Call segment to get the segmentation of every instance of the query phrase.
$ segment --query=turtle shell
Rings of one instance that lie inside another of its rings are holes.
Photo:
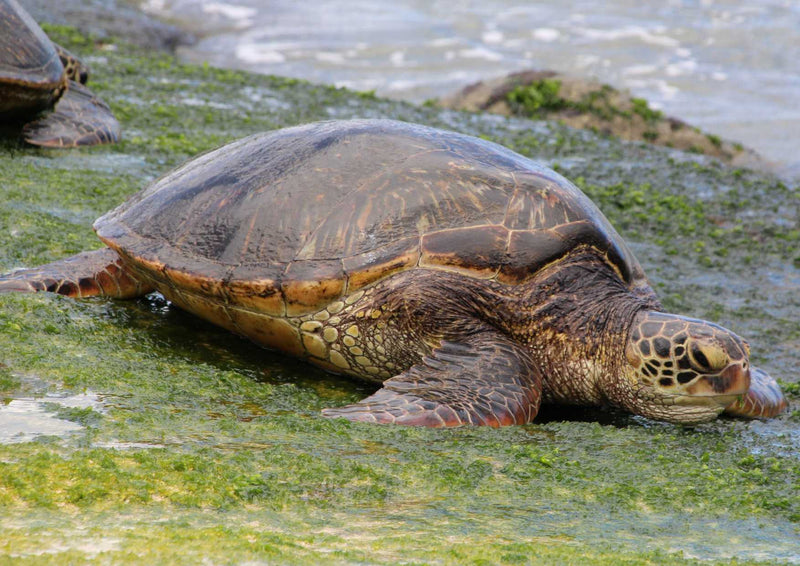
[[[102,240],[121,255],[131,267],[163,289],[175,290],[184,297],[191,296],[275,317],[294,316],[317,311],[401,270],[418,269],[444,270],[510,285],[525,283],[542,268],[580,246],[594,248],[630,288],[645,284],[643,272],[629,249],[592,202],[565,178],[497,144],[460,134],[395,121],[361,120],[317,123],[251,136],[200,156],[175,170],[96,222],[95,229]],[[204,316],[224,325],[221,316],[207,311]]]
[[[63,66],[56,48],[32,17],[14,0],[0,0],[0,114],[11,112],[27,111],[33,112],[50,107],[58,98],[66,87],[67,79]]]

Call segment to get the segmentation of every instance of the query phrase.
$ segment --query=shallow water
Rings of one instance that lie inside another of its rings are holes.
[[[593,2],[586,0],[524,2],[520,0],[496,0],[488,2],[459,2],[404,0],[389,2],[312,0],[304,2],[281,0],[144,0],[145,10],[192,29],[201,39],[180,53],[187,60],[330,83],[417,102],[446,94],[473,82],[527,68],[547,68],[598,79],[648,99],[655,106],[704,130],[751,147],[792,175],[800,175],[800,103],[800,3],[789,0],[656,0]]]
[[[90,391],[81,394],[67,395],[48,394],[40,397],[22,397],[14,399],[6,399],[0,407],[0,444],[8,444],[26,442],[45,436],[65,437],[85,429],[80,424],[60,418],[57,413],[59,409],[84,409],[101,410],[101,403],[98,396]]]

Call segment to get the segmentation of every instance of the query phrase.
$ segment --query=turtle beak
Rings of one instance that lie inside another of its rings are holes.
[[[691,384],[686,390],[688,394],[694,396],[717,397],[723,397],[736,396],[746,394],[750,387],[751,379],[750,368],[741,363],[733,363],[724,369],[721,373],[704,377]]]
[[[753,367],[751,371],[751,381],[750,388],[746,395],[740,397],[731,405],[726,408],[725,412],[731,415],[749,418],[767,418],[774,417],[782,413],[788,407],[788,403],[776,380],[759,368]]]

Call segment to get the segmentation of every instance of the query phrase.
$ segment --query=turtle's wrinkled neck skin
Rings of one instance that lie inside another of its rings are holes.
[[[524,293],[517,301],[506,299],[497,303],[502,306],[501,319],[506,321],[508,331],[531,351],[542,367],[544,384],[543,401],[560,404],[623,406],[625,386],[620,387],[620,377],[630,372],[630,365],[625,356],[625,343],[632,323],[639,313],[660,307],[651,290],[633,291],[622,282],[608,265],[590,252],[579,252],[545,269],[537,276],[535,284],[519,286]],[[596,290],[592,293],[580,292],[587,285]]]

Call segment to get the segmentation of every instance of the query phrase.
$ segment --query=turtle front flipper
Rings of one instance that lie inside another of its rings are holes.
[[[0,277],[0,293],[11,292],[31,292],[46,291],[74,297],[84,297],[100,295],[118,298],[131,298],[143,295],[151,291],[152,287],[140,280],[126,268],[116,252],[108,248],[87,252],[35,268],[18,270]]]
[[[759,368],[751,367],[750,373],[751,381],[749,391],[725,409],[724,414],[748,418],[769,418],[779,415],[788,407],[788,403],[783,393],[774,378]]]
[[[521,347],[495,331],[488,331],[471,335],[460,342],[443,341],[431,354],[405,372],[384,382],[383,388],[371,396],[355,404],[339,408],[322,410],[326,417],[341,417],[354,421],[435,427],[470,425],[498,426],[529,423],[537,414],[541,398],[542,381],[538,370],[528,354]]]
[[[28,143],[42,147],[59,148],[95,145],[118,142],[120,135],[120,126],[107,104],[101,100],[89,89],[77,82],[71,80],[67,90],[55,106],[53,111],[36,120],[25,125],[22,132],[24,140]]]

